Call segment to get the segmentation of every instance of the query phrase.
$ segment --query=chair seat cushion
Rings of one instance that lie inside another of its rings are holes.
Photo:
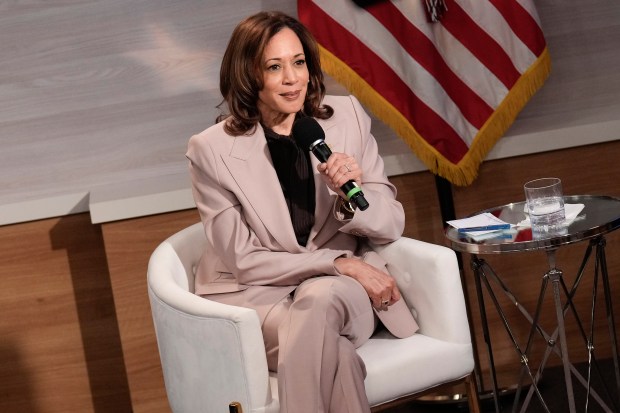
[[[380,331],[358,349],[358,353],[365,362],[367,373],[365,384],[368,398],[371,406],[394,400],[404,396],[423,391],[435,386],[467,376],[474,368],[471,343],[456,343],[443,341],[419,334],[403,339],[397,339],[386,331]],[[410,351],[411,346],[416,351]]]
[[[367,342],[356,350],[366,364],[367,376],[364,382],[370,405],[374,406],[429,389],[438,385],[462,378],[471,373],[474,367],[471,343],[455,343],[438,340],[421,334],[415,334],[409,338],[397,339],[386,331],[379,331]],[[270,371],[270,381],[272,393],[274,400],[278,400],[277,381],[277,374]],[[415,347],[415,352],[410,351],[407,347]]]

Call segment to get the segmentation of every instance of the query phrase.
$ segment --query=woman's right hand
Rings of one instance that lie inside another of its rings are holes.
[[[321,163],[316,167],[326,185],[344,199],[347,198],[340,188],[347,182],[350,180],[355,181],[358,186],[361,186],[363,173],[360,167],[354,158],[344,153],[334,152],[329,157],[326,163]]]
[[[358,281],[366,291],[370,299],[373,306],[377,309],[385,309],[399,300],[401,297],[395,281],[390,275],[382,271],[358,258],[351,258],[339,257],[334,262],[335,268],[339,273],[350,277]]]

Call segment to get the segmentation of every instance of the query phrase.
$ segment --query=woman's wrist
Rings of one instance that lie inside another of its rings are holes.
[[[348,268],[349,260],[352,258],[344,257],[339,257],[334,260],[334,267],[339,275],[348,275]]]

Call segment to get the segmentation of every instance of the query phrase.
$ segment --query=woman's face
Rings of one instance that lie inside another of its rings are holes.
[[[293,120],[294,114],[302,109],[307,91],[307,87],[309,79],[309,73],[306,63],[302,44],[296,34],[290,29],[284,28],[270,39],[266,46],[262,60],[263,87],[258,94],[258,106],[262,120],[267,126],[272,127],[286,119]]]

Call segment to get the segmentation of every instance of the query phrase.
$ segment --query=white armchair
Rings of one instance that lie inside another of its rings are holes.
[[[148,268],[148,291],[169,403],[174,413],[227,412],[230,401],[240,401],[244,412],[279,412],[276,376],[268,371],[259,320],[254,310],[217,303],[193,294],[194,273],[206,243],[203,227],[199,222],[175,234],[160,244],[151,257]],[[474,360],[462,287],[455,254],[449,248],[402,237],[394,243],[374,248],[386,259],[404,298],[414,313],[420,327],[419,332],[408,338],[396,339],[385,331],[379,331],[357,350],[366,364],[367,374],[365,384],[369,400],[374,410],[420,395],[443,384],[463,380],[467,383],[468,403],[471,412],[479,412],[478,396],[473,372]]]

